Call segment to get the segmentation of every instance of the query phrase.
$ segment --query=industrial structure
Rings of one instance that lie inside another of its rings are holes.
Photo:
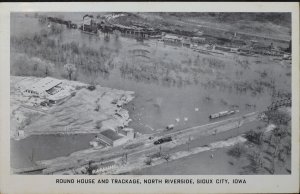
[[[65,98],[71,95],[70,91],[67,91],[62,85],[62,81],[54,78],[48,77],[46,77],[37,82],[25,87],[22,92],[25,96],[29,96],[36,97],[47,100],[51,103],[56,103]]]
[[[107,146],[118,146],[123,144],[129,141],[130,140],[134,139],[134,130],[130,128],[124,128],[116,131],[112,129],[106,129],[99,133],[94,140],[89,143],[95,147],[99,146],[99,144],[101,144]]]

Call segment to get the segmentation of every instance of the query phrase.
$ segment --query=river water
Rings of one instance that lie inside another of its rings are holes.
[[[90,147],[89,142],[96,136],[93,134],[79,134],[77,135],[34,135],[21,140],[15,140],[11,139],[11,166],[14,168],[23,168],[33,166],[35,165],[34,161],[45,160],[62,156],[66,156],[72,153],[80,150],[85,149]]]

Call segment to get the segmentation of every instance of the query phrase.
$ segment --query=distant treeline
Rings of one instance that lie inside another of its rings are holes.
[[[283,26],[290,27],[291,25],[291,14],[289,13],[278,12],[276,13],[269,13],[271,12],[264,13],[258,12],[260,13],[256,13],[234,12],[230,13],[226,12],[200,12],[202,13],[196,12],[164,12],[159,14],[163,15],[167,16],[167,15],[179,17],[197,17],[210,18],[220,22],[232,23],[241,21],[256,21],[266,23],[271,23]]]

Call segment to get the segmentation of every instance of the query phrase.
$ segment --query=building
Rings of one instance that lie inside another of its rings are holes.
[[[47,78],[44,78],[35,83],[34,83],[28,87],[23,91],[23,94],[31,96],[42,97],[44,97],[49,93],[53,92],[55,89],[56,87],[57,89],[62,82],[63,81],[53,78],[49,77],[45,77]]]
[[[54,78],[48,77],[39,80],[38,82],[34,83],[27,87],[25,85],[25,89],[23,90],[23,94],[26,96],[38,97],[39,98],[44,99],[48,102],[52,103],[56,103],[62,100],[71,95],[70,91],[66,90],[62,85],[62,81]]]
[[[202,37],[192,37],[191,40],[192,43],[201,44],[205,44],[206,38]]]
[[[191,46],[191,41],[188,39],[183,39],[182,42],[182,46],[190,48]]]
[[[93,145],[95,141],[109,146],[117,146],[121,145],[134,138],[134,130],[130,128],[123,128],[125,129],[120,129],[117,131],[111,130],[113,129],[107,129],[101,132],[97,135],[96,140],[93,141]]]
[[[83,21],[82,25],[80,29],[84,32],[96,34],[98,33],[97,25],[95,21],[94,20],[93,15],[89,15],[87,14],[83,16]]]
[[[177,35],[165,34],[167,35],[163,36],[163,41],[165,44],[169,44],[174,45],[182,46],[182,44],[183,38],[176,36]]]

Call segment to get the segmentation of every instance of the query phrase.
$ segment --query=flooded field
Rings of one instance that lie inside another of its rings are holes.
[[[89,142],[96,136],[93,134],[80,134],[76,135],[34,135],[24,139],[20,140],[15,140],[11,139],[11,164],[12,168],[21,168],[30,167],[35,165],[35,161],[45,160],[53,158],[62,156],[66,156],[74,152],[85,149],[90,148]]]

